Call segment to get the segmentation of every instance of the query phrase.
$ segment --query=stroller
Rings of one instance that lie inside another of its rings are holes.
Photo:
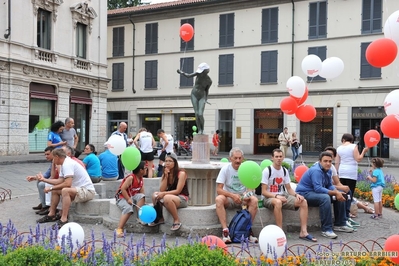
[[[177,154],[179,156],[183,154],[184,155],[188,156],[192,156],[191,148],[189,144],[186,142],[182,141],[178,141],[178,145]]]

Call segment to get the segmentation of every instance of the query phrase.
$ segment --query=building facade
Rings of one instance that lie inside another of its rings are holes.
[[[105,53],[107,41],[106,19],[107,13],[107,0],[91,1],[57,0],[25,0],[21,8],[21,1],[3,1],[4,5],[0,6],[0,23],[3,29],[0,38],[0,111],[0,155],[7,155],[27,154],[31,152],[43,152],[47,144],[47,137],[51,124],[58,120],[64,121],[68,117],[74,118],[76,131],[79,136],[79,142],[78,149],[82,149],[89,142],[95,145],[102,145],[106,139],[106,126],[104,122],[106,118],[106,102],[108,81],[106,70],[107,66]]]
[[[108,86],[108,135],[120,120],[128,121],[130,133],[135,135],[140,127],[145,126],[154,134],[159,127],[181,140],[191,133],[195,120],[190,98],[193,81],[177,74],[177,68],[192,74],[200,63],[205,62],[210,66],[210,76],[213,81],[205,110],[205,133],[211,134],[218,128],[221,132],[221,151],[229,151],[232,146],[240,146],[246,153],[265,154],[279,146],[277,138],[285,125],[290,133],[297,132],[301,143],[303,153],[318,153],[328,145],[339,146],[343,133],[353,133],[360,148],[364,147],[363,135],[370,129],[380,130],[379,125],[385,115],[383,104],[386,95],[398,87],[397,61],[382,69],[370,66],[365,57],[366,48],[372,41],[383,37],[383,25],[388,16],[399,8],[399,2],[392,0],[326,1],[279,1],[251,0],[229,1],[187,0],[108,11],[108,76],[113,79]],[[313,105],[316,109],[316,118],[310,122],[301,122],[293,115],[283,114],[280,109],[280,101],[289,95],[286,86],[287,80],[293,76],[299,76],[307,82],[309,96],[305,103]],[[323,60],[329,57],[340,57],[344,63],[344,71],[338,78],[326,79],[319,76],[311,79],[302,72],[301,61],[309,54],[316,54]],[[367,155],[399,159],[398,140],[386,138],[381,132],[381,141]],[[192,24],[195,33],[193,39],[185,43],[179,36],[179,29],[183,23]]]

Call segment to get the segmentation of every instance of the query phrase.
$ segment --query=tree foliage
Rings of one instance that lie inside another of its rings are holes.
[[[137,6],[142,4],[141,1],[142,0],[108,0],[108,10],[123,8],[128,7]]]

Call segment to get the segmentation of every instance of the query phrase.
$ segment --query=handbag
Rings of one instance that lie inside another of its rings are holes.
[[[299,149],[301,145],[299,142],[295,142],[294,144],[294,148]]]

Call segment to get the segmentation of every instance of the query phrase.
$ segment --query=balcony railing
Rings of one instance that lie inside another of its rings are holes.
[[[35,59],[38,60],[45,62],[52,63],[56,64],[58,56],[54,53],[55,52],[41,50],[35,49]]]

